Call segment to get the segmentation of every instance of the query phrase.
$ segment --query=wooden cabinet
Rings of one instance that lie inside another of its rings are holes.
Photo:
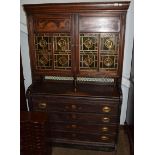
[[[27,15],[27,19],[29,38],[29,48],[32,76],[32,84],[27,91],[27,95],[29,102],[29,107],[31,111],[45,111],[49,114],[51,136],[49,136],[49,141],[53,143],[53,145],[60,145],[84,148],[112,150],[116,148],[122,98],[121,87],[122,69],[124,48],[125,28],[126,12],[129,6],[129,2],[118,2],[116,3],[109,2],[105,3],[77,3],[43,4],[23,5]]]
[[[48,122],[47,114],[42,112],[30,112],[22,111],[20,114],[20,154],[23,155],[50,155],[51,150],[50,149],[48,146],[47,141],[46,139],[49,131],[48,130],[48,126],[47,122]]]

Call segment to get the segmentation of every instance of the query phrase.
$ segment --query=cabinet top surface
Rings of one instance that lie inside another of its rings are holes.
[[[93,84],[78,84],[76,90],[72,83],[68,83],[52,82],[44,82],[41,84],[35,84],[31,85],[30,89],[32,93],[33,94],[38,95],[42,95],[47,94],[45,95],[60,96],[68,96],[73,97],[71,96],[82,97],[97,97],[102,98],[106,97],[115,98],[119,98],[120,96],[120,92],[116,87],[99,85]]]

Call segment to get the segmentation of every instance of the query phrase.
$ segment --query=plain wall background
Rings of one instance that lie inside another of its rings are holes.
[[[134,4],[133,0],[131,0],[131,3],[127,13],[126,26],[126,31],[125,44],[124,53],[123,70],[122,85],[123,95],[122,112],[121,110],[120,124],[124,124],[124,123],[126,116],[127,102],[128,98],[128,94],[130,86],[130,79],[129,81],[130,75],[131,66],[132,54],[133,43],[134,33]],[[29,0],[21,0],[20,3],[21,3],[20,10],[20,40],[21,52],[23,68],[23,72],[25,81],[25,90],[27,90],[28,86],[32,83],[31,76],[31,72],[29,54],[28,39],[26,22],[26,18],[25,13],[22,6],[24,4],[51,3],[59,3],[78,2],[104,2],[109,0],[85,0],[81,1],[77,0],[51,0],[53,1],[47,0],[33,0],[35,1]],[[117,1],[127,1],[125,0],[114,0]]]

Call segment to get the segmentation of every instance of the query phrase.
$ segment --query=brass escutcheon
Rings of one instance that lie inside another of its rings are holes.
[[[76,115],[74,114],[73,113],[71,117],[73,118],[71,119],[76,119]]]

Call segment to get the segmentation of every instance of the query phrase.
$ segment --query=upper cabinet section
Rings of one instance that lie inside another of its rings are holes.
[[[121,77],[122,73],[122,68],[124,48],[125,28],[126,12],[129,6],[129,2],[118,2],[114,3],[110,2],[111,3],[81,3],[47,4],[42,4],[24,5],[27,16],[29,39],[30,55],[32,74],[33,77],[40,76],[54,75],[61,76],[68,76],[105,77]]]

